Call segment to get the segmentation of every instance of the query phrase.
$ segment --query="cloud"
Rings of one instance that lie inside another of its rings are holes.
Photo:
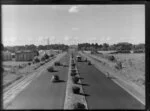
[[[82,8],[87,6],[81,5],[74,5],[76,6],[71,6],[68,11],[70,13],[75,13],[79,12],[79,8]]]
[[[69,13],[77,13],[79,10],[77,6],[71,6],[69,10],[68,9]]]

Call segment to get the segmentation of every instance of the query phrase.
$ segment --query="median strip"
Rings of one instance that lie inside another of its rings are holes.
[[[72,62],[74,60],[71,56],[70,58],[69,66],[68,77],[68,78],[66,90],[66,93],[64,105],[64,109],[88,109],[86,101],[84,94],[84,92],[82,86],[80,85],[81,83],[81,81],[80,78],[78,83],[80,84],[74,84],[72,80],[72,78],[73,74],[71,77],[72,69],[73,69]],[[74,68],[76,72],[76,76],[79,77],[80,77],[76,66]],[[76,88],[75,90],[77,91],[78,88],[78,90],[79,91],[75,94],[74,92],[73,94],[73,88]]]

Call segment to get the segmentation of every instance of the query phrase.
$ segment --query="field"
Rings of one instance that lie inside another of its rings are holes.
[[[3,61],[3,65],[6,66],[17,66],[25,64],[29,63],[27,62],[22,62],[16,61],[18,62],[14,61]]]
[[[111,54],[114,55],[118,62],[119,60],[122,63],[123,67],[122,71],[123,73],[124,74],[125,74],[127,78],[139,85],[143,87],[144,85],[145,87],[145,53],[140,53],[142,54]]]
[[[100,53],[106,54],[114,52],[117,52],[115,51],[97,51]]]

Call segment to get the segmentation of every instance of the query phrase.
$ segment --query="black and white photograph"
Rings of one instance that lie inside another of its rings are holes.
[[[105,109],[130,109],[141,110],[146,108],[145,103],[146,99],[145,64],[145,5],[143,4],[96,4],[56,5],[14,5],[16,4],[8,5],[3,4],[1,7],[1,25],[2,35],[1,39],[2,67],[2,105],[3,109],[46,109],[50,110],[57,109],[89,109],[87,110],[98,109],[102,110]]]

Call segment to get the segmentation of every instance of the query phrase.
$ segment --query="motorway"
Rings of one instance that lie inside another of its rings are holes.
[[[82,81],[84,92],[89,96],[86,96],[87,106],[88,104],[88,109],[143,109],[146,107],[138,101],[127,92],[115,83],[110,79],[106,78],[104,74],[97,69],[92,65],[88,65],[87,62],[78,62],[77,65],[79,72],[80,76],[83,78]]]
[[[64,105],[65,94],[66,88],[68,69],[68,67],[60,66],[55,66],[56,72],[47,72],[47,70],[44,71],[43,74],[36,79],[31,82],[29,86],[16,96],[14,100],[8,105],[7,109],[63,109]],[[53,73],[59,75],[61,81],[57,83],[53,83],[50,81]],[[65,55],[60,61],[62,63],[68,65],[69,63],[69,54]]]

